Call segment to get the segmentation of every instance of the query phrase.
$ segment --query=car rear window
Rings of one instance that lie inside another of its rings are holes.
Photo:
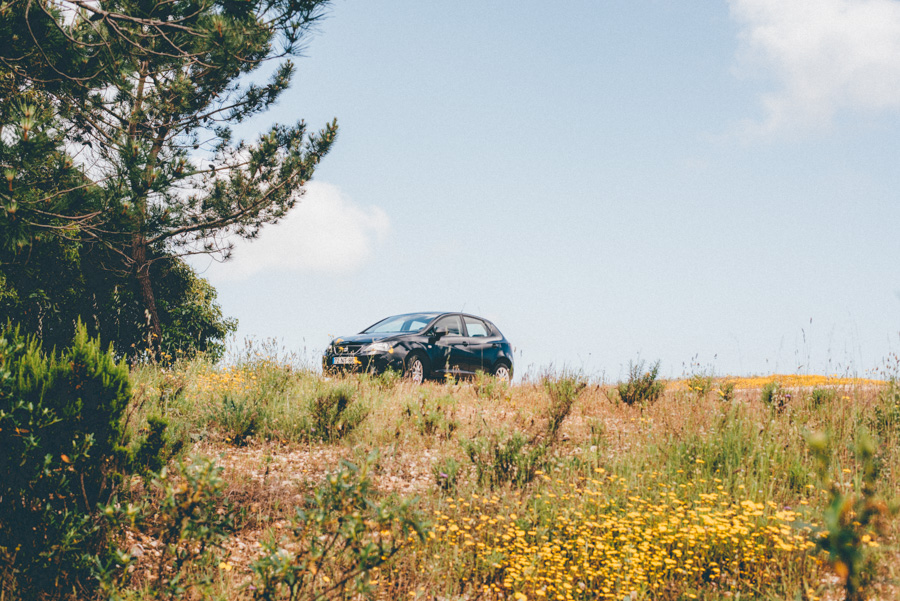
[[[481,320],[469,317],[465,317],[465,322],[469,337],[486,337],[490,335],[490,329],[485,322],[481,321]]]

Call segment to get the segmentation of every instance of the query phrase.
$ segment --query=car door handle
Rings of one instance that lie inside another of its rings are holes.
[[[499,348],[500,346],[500,344],[498,343],[493,343],[491,346],[491,348]]]
[[[463,341],[462,344],[464,346],[468,346],[469,343],[467,341]]]

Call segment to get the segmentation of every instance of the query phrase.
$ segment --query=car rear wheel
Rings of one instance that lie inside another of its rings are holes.
[[[494,367],[493,376],[497,379],[505,382],[510,384],[511,378],[511,371],[508,365],[501,363]]]
[[[421,356],[417,354],[412,354],[407,358],[404,376],[416,384],[422,384],[425,379],[425,365]]]

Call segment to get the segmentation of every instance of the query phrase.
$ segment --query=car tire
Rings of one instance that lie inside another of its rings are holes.
[[[407,357],[404,372],[404,376],[411,381],[417,384],[421,384],[425,381],[427,372],[425,360],[421,354],[417,353],[412,353]]]
[[[492,375],[499,380],[506,382],[507,384],[511,382],[512,376],[512,372],[510,366],[504,362],[501,362],[496,365],[492,371]]]

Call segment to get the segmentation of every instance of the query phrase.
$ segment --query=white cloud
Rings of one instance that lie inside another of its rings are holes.
[[[731,14],[741,25],[741,59],[738,71],[759,66],[772,73],[781,88],[760,97],[767,116],[755,128],[762,132],[828,126],[837,111],[859,109],[871,111],[900,109],[900,3],[896,0],[730,0]]]
[[[337,186],[314,180],[306,185],[306,191],[297,206],[278,224],[264,227],[256,240],[236,240],[231,259],[221,264],[213,264],[207,274],[220,279],[243,279],[259,272],[320,272],[336,274],[352,272],[363,266],[372,256],[378,243],[382,241],[390,230],[388,215],[381,208],[360,206],[343,194]]]

